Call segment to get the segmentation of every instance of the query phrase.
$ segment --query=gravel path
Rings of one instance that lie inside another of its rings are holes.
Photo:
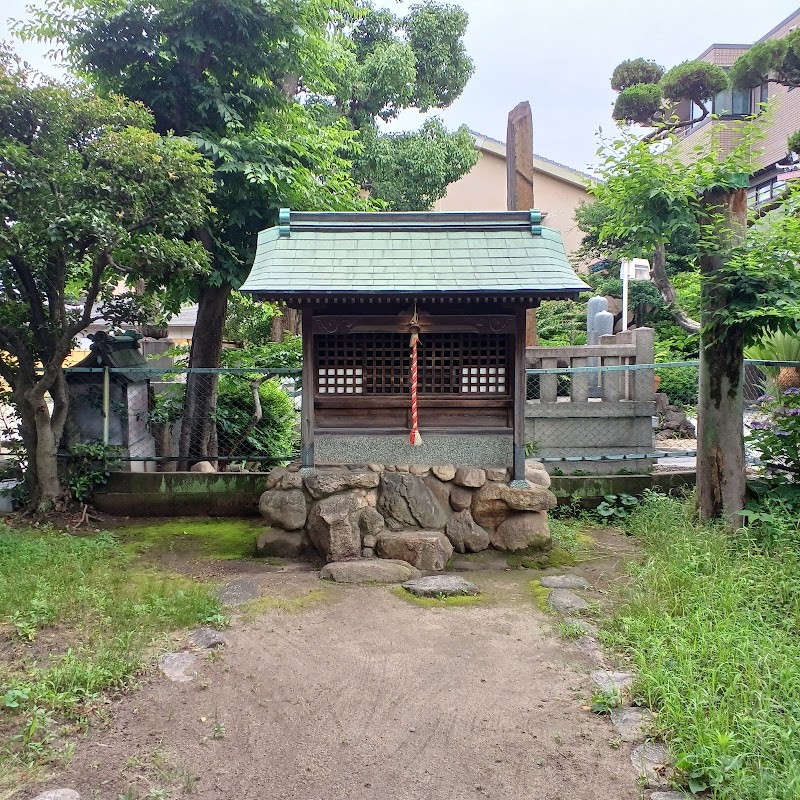
[[[475,798],[558,800],[633,800],[640,796],[624,745],[619,748],[609,722],[582,709],[592,692],[588,676],[594,665],[574,646],[551,632],[553,621],[534,606],[526,589],[530,575],[520,572],[482,572],[469,575],[491,598],[490,602],[462,608],[425,608],[400,599],[388,587],[327,586],[321,602],[295,614],[276,610],[234,622],[220,656],[202,655],[197,676],[191,683],[175,684],[156,674],[138,691],[112,704],[109,725],[78,741],[74,762],[50,785],[73,786],[85,798],[183,797],[188,788],[197,800],[464,800]],[[315,573],[252,573],[271,596],[292,597],[321,587]]]

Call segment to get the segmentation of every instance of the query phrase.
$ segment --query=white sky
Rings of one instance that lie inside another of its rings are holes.
[[[711,43],[750,43],[758,39],[798,8],[798,0],[672,0],[661,2],[642,0],[453,0],[471,14],[465,45],[475,62],[475,72],[461,97],[448,109],[437,112],[451,128],[464,124],[481,133],[504,140],[508,112],[521,100],[530,100],[534,113],[534,149],[540,155],[583,170],[594,161],[597,128],[610,129],[613,125],[610,115],[614,97],[608,82],[615,65],[626,58],[647,57],[668,67],[701,54]],[[23,18],[26,0],[0,0],[0,38],[9,38],[5,18]],[[422,117],[416,112],[406,112],[391,127],[398,130],[417,127]],[[43,48],[17,48],[34,65],[44,70]],[[377,0],[376,5],[388,5],[401,12],[411,3],[398,0]]]

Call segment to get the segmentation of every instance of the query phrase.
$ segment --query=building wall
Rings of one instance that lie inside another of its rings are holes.
[[[434,211],[471,211],[506,210],[506,157],[482,150],[479,160],[469,173],[449,186],[447,193],[434,207]],[[590,201],[591,197],[585,188],[555,177],[538,168],[534,159],[534,206],[547,214],[544,224],[561,232],[568,256],[579,247],[582,236],[574,221],[574,209],[582,203]]]

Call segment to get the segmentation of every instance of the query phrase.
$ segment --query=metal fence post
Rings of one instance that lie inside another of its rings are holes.
[[[107,446],[109,444],[110,426],[110,369],[105,366],[103,377],[103,444]]]

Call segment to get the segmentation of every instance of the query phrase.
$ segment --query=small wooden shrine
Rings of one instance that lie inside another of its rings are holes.
[[[241,290],[257,299],[282,302],[302,312],[303,360],[302,448],[304,466],[366,463],[513,467],[513,479],[524,480],[525,335],[526,311],[547,299],[573,299],[588,288],[572,270],[559,233],[543,226],[539,211],[448,213],[424,212],[384,213],[323,212],[302,214],[283,209],[278,226],[261,232],[252,270]]]

